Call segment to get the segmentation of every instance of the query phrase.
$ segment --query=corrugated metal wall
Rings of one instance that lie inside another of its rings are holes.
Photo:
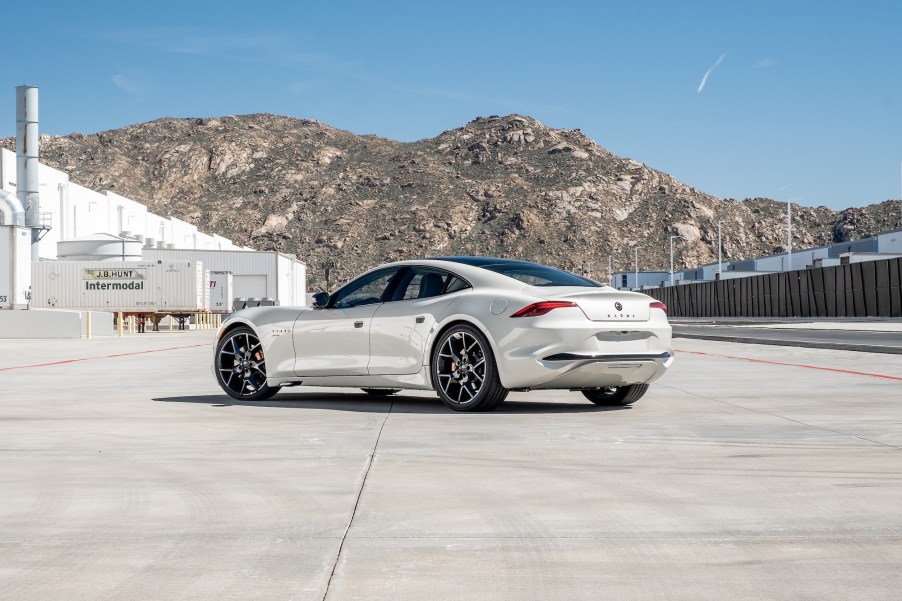
[[[704,282],[643,291],[666,304],[670,317],[902,317],[902,259],[892,259],[761,275],[736,279]]]

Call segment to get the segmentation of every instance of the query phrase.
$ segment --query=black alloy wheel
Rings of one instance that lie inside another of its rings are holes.
[[[266,383],[266,365],[261,343],[253,330],[247,327],[238,327],[225,334],[217,345],[215,363],[217,380],[224,391],[234,399],[255,401],[269,399],[278,391],[278,387],[269,387]]]
[[[617,387],[605,387],[589,390],[583,390],[582,393],[586,398],[597,405],[604,406],[624,406],[629,405],[637,401],[648,391],[649,384],[634,384],[632,385]]]
[[[487,340],[479,330],[467,324],[457,324],[442,334],[433,350],[431,365],[431,372],[433,385],[439,397],[445,405],[457,411],[492,411],[507,397],[508,390],[501,385],[495,360]]]

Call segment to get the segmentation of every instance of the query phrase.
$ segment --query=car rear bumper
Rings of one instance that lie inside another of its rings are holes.
[[[512,330],[500,339],[498,354],[499,374],[503,385],[508,388],[557,389],[620,386],[654,381],[663,375],[674,359],[671,343],[671,327],[663,317],[659,320],[636,323],[610,322],[592,322],[582,318],[569,319],[562,315],[560,319],[538,319],[527,327]]]
[[[622,386],[639,383],[649,383],[661,377],[673,360],[672,353],[663,352],[655,354],[627,354],[585,357],[575,357],[564,360],[559,358],[550,363],[557,363],[561,368],[553,370],[546,367],[546,375],[553,375],[550,379],[530,386],[536,389],[592,388],[612,386]]]

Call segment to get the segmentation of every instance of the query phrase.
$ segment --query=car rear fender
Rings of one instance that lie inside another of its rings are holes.
[[[447,307],[436,323],[428,338],[423,362],[424,366],[429,366],[434,346],[442,334],[455,324],[465,323],[477,328],[485,337],[492,351],[502,384],[505,384],[505,371],[500,348],[485,321],[506,320],[514,310],[532,302],[543,300],[539,297],[523,295],[520,291],[491,290],[481,294],[465,295],[457,299]],[[492,305],[499,300],[504,302],[505,308],[496,314],[492,314]],[[479,317],[483,312],[486,320]]]

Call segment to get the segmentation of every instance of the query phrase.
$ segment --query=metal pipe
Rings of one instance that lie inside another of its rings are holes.
[[[59,235],[61,239],[65,239],[66,235],[67,218],[66,203],[68,192],[68,183],[58,183],[57,187],[59,194]]]
[[[4,190],[0,189],[0,225],[25,227],[25,210],[20,200],[14,195]]]
[[[39,261],[40,220],[39,175],[38,177],[39,161],[38,93],[38,88],[34,86],[16,86],[16,140],[17,162],[17,195],[26,211],[26,225],[32,228],[32,261]]]

